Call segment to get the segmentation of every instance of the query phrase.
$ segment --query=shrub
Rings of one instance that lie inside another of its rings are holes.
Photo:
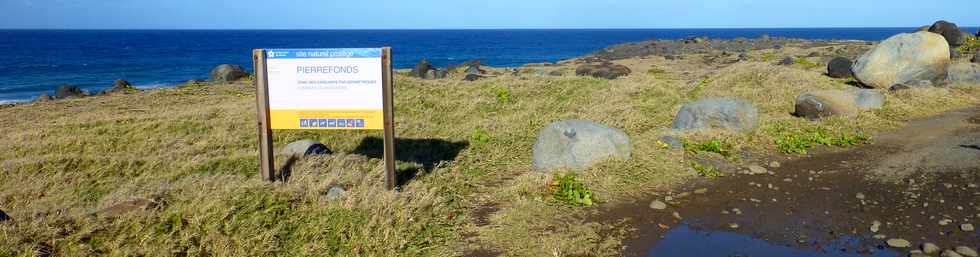
[[[564,175],[556,174],[550,187],[554,201],[561,204],[575,206],[589,206],[593,205],[593,192],[584,183],[577,179],[576,174],[570,174]]]
[[[494,91],[498,103],[505,104],[510,103],[511,101],[510,94],[510,90],[507,88],[495,88]]]
[[[476,128],[472,133],[470,137],[470,140],[475,143],[480,144],[486,144],[492,141],[492,136],[485,130],[481,128]]]
[[[802,66],[808,69],[816,68],[822,66],[808,60],[804,58],[796,58],[794,61],[795,64]]]
[[[980,50],[980,38],[973,36],[969,36],[964,38],[966,43],[956,48],[957,51],[962,54],[972,54],[976,53],[977,50]]]

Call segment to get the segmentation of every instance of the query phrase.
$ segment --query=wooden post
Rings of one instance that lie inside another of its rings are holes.
[[[393,80],[391,64],[391,50],[389,46],[382,48],[382,69],[383,73],[382,77],[383,87],[383,105],[384,135],[383,158],[385,166],[386,176],[386,185],[389,190],[394,190],[397,185],[397,179],[395,171],[395,135],[394,126],[393,103]]]
[[[266,51],[261,49],[253,49],[254,80],[256,85],[257,115],[257,127],[259,139],[259,155],[260,165],[259,169],[261,178],[266,181],[275,181],[274,159],[272,155],[273,149],[272,131],[270,127],[269,93],[268,84],[266,58]]]

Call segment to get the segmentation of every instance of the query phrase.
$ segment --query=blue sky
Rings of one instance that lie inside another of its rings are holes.
[[[242,0],[0,0],[0,28],[113,29],[422,29],[445,28],[689,28],[780,27],[911,27],[929,24],[938,19],[950,20],[962,26],[980,26],[980,0],[896,0],[886,1],[838,0],[758,0],[754,1],[688,0],[675,1],[657,0],[511,0],[472,1],[460,0],[447,1],[425,0],[286,0],[278,1]]]

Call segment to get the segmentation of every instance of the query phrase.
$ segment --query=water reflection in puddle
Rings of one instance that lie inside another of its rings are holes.
[[[657,242],[649,252],[648,257],[729,257],[733,256],[756,257],[892,257],[901,256],[898,252],[888,249],[877,249],[874,245],[865,247],[866,251],[859,253],[857,249],[861,249],[861,241],[855,238],[845,238],[831,243],[821,248],[803,249],[774,244],[747,236],[729,232],[713,232],[699,231],[692,229],[686,225],[678,225],[666,233],[663,239]]]

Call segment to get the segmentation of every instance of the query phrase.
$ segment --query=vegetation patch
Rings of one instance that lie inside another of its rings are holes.
[[[735,157],[732,145],[717,139],[712,139],[704,141],[696,142],[697,141],[684,140],[684,149],[689,152],[694,154],[715,153],[720,155],[728,159],[735,159]]]
[[[852,146],[867,143],[872,139],[862,133],[837,132],[833,132],[825,128],[819,127],[802,130],[787,130],[780,132],[781,136],[775,140],[777,147],[782,151],[786,153],[806,154],[808,150],[817,145],[839,146],[841,147]]]
[[[494,89],[494,93],[496,97],[498,103],[503,104],[507,104],[512,102],[511,97],[511,91],[507,88],[499,87]]]
[[[492,137],[489,133],[489,132],[484,129],[480,128],[476,128],[472,133],[470,137],[471,142],[478,144],[486,144],[492,141]]]
[[[708,178],[715,178],[722,177],[725,175],[715,167],[708,165],[704,165],[695,161],[691,161],[690,164],[691,166],[700,176]]]
[[[821,65],[810,61],[805,58],[796,58],[794,61],[795,64],[806,68],[809,69],[820,67]]]
[[[555,202],[565,205],[576,206],[589,206],[593,205],[593,191],[586,186],[583,182],[579,180],[575,174],[570,173],[565,175],[556,174],[550,186],[550,190],[552,193],[552,197]]]
[[[964,38],[965,43],[956,48],[957,51],[962,54],[973,54],[977,52],[977,50],[980,50],[980,38],[973,36],[968,36]]]

